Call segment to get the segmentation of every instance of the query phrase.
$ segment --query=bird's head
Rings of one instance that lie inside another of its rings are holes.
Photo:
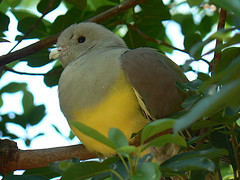
[[[59,59],[63,66],[66,67],[69,63],[73,61],[79,57],[86,54],[97,50],[100,51],[105,51],[109,48],[126,48],[125,42],[119,37],[112,32],[101,25],[95,23],[83,22],[84,23],[74,24],[63,31],[59,37],[57,43],[57,48],[51,51],[49,58],[52,59]]]

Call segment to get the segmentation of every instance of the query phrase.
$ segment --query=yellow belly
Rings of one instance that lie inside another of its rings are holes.
[[[141,111],[140,107],[135,94],[132,88],[128,82],[123,72],[122,73],[118,80],[116,81],[103,101],[93,107],[86,109],[82,109],[74,113],[73,120],[78,121],[87,125],[93,128],[107,137],[108,135],[109,129],[113,127],[121,130],[130,141],[131,133],[136,133],[142,129],[147,123],[147,119],[143,115]],[[115,154],[115,152],[111,149],[91,138],[83,134],[73,127],[71,127],[75,134],[87,148],[89,151],[93,151],[102,153],[103,155],[108,156]]]

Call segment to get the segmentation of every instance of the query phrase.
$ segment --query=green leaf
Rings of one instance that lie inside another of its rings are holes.
[[[18,21],[19,21],[25,18],[29,17],[38,18],[38,16],[37,16],[30,11],[23,9],[11,9],[12,14],[15,16]]]
[[[64,1],[73,5],[73,6],[79,8],[80,10],[84,10],[87,6],[87,0],[66,0]]]
[[[183,103],[182,102],[182,106],[184,109],[188,109],[192,107],[197,101],[201,99],[202,95],[200,94],[193,94],[195,95],[188,97],[190,98],[185,99]]]
[[[45,135],[45,133],[39,133],[32,138],[32,139],[37,138],[37,137]]]
[[[0,108],[3,104],[3,100],[1,96],[0,97]]]
[[[147,46],[146,39],[145,39],[133,30],[132,29],[128,29],[128,31],[124,37],[125,38],[123,38],[126,43],[130,49],[133,49],[139,47],[145,47]]]
[[[190,7],[197,6],[201,5],[203,2],[203,0],[187,0],[188,3]]]
[[[116,5],[116,2],[114,2],[107,0],[100,0],[102,1],[96,0],[88,0],[87,3],[91,10],[95,11],[101,7],[104,6],[112,6]]]
[[[232,63],[220,72],[219,72],[213,76],[207,81],[206,81],[201,85],[200,90],[202,90],[208,87],[213,84],[224,84],[228,83],[232,81],[240,78],[239,70],[240,68],[240,55],[234,59]]]
[[[3,42],[11,42],[8,40],[0,37],[0,43]]]
[[[116,148],[115,144],[103,135],[96,130],[82,123],[74,121],[69,121],[69,124],[73,126],[79,130],[79,131],[88,136],[98,141],[111,148],[115,150]]]
[[[110,170],[110,168],[102,163],[93,161],[87,161],[89,162],[84,162],[76,164],[71,165],[65,172],[64,170],[63,176],[62,174],[61,180],[75,180],[86,179],[94,176],[105,172],[109,172]]]
[[[24,121],[25,121],[31,125],[35,125],[39,123],[45,115],[46,114],[45,111],[45,106],[43,105],[39,105],[37,106],[33,106],[33,107],[28,113],[24,114],[25,118],[24,116]]]
[[[33,25],[37,22],[39,18],[31,17],[27,17],[21,20],[19,20],[17,29],[24,34],[27,33],[32,26]],[[41,20],[40,22],[34,30],[28,35],[27,36],[26,38],[40,38],[38,39],[45,37],[47,37],[48,36],[47,29],[45,25]]]
[[[10,18],[6,15],[0,12],[0,23],[1,21],[0,31],[3,31],[1,32],[8,30],[8,26],[10,22]]]
[[[206,81],[210,79],[210,76],[207,74],[200,72],[198,72],[198,77],[196,78],[202,81]]]
[[[52,124],[52,126],[55,130],[55,131],[61,135],[62,135],[61,131],[59,129],[56,125]]]
[[[123,146],[128,146],[128,141],[125,136],[119,129],[116,128],[112,128],[109,130],[108,137],[116,147],[117,148],[119,148]]]
[[[232,63],[235,58],[240,55],[240,48],[238,47],[229,47],[231,48],[224,49],[221,54],[221,60],[216,64],[215,69],[215,73],[219,73],[225,69],[230,63]]]
[[[14,93],[20,91],[25,90],[27,85],[26,83],[22,83],[12,82],[8,84],[7,85],[0,89],[0,93],[6,92],[9,93]]]
[[[202,80],[198,79],[195,79],[195,80],[187,82],[188,83],[181,83],[181,84],[177,82],[176,83],[179,88],[185,91],[189,91],[189,90],[193,91],[197,91],[202,83]]]
[[[167,160],[160,166],[160,170],[167,172],[177,172],[179,173],[190,170],[199,170],[212,171],[216,168],[215,167],[214,163],[209,159],[215,159],[221,157],[219,156],[224,156],[228,154],[227,150],[221,149],[211,148],[213,149],[204,150],[200,151],[194,150],[196,151],[185,152],[177,155]]]
[[[43,14],[47,8],[50,2],[50,0],[40,0],[40,1],[37,6],[37,10],[41,13]],[[49,10],[47,11],[50,12],[57,8],[60,4],[61,0],[55,0],[53,4]]]
[[[240,17],[240,13],[239,9],[240,5],[240,1],[238,0],[220,0],[222,1],[216,0],[212,0],[214,3],[223,8],[229,11],[231,11],[235,13],[238,17]]]
[[[202,150],[200,151],[198,150],[186,152],[179,154],[176,155],[164,162],[164,163],[173,162],[186,159],[190,159],[196,157],[204,157],[209,159],[213,159],[218,158],[221,156],[229,155],[228,154],[228,152],[224,149],[210,148],[212,149]]]
[[[240,99],[239,95],[240,91],[240,80],[236,80],[230,83],[229,83],[223,87],[221,91],[211,96],[204,98],[197,103],[191,110],[191,111],[182,117],[175,123],[174,127],[174,131],[177,132],[182,130],[186,128],[194,122],[203,117],[208,117],[224,108],[226,105],[230,105],[234,104],[239,103]]]
[[[121,146],[121,147],[117,149],[117,152],[126,154],[130,154],[134,152],[137,152],[137,147],[133,146]]]
[[[137,169],[137,170],[133,175],[131,178],[131,180],[159,180],[161,177],[161,173],[159,169],[159,165],[157,163],[145,162]]]
[[[192,157],[194,158],[180,160],[172,162],[165,162],[160,166],[160,170],[162,171],[171,172],[183,172],[191,170],[203,170],[213,172],[215,168],[215,165],[211,160],[204,157]]]
[[[193,18],[192,14],[177,14],[173,16],[172,19],[177,22],[181,25],[181,30],[184,36],[185,35],[192,34],[197,31],[197,27],[193,20]]]
[[[156,135],[156,134],[161,132],[172,128],[176,121],[175,119],[162,119],[160,120],[156,120],[146,125],[142,131],[141,138],[141,143],[143,144],[146,140],[154,135]]]
[[[46,177],[50,179],[55,177],[60,176],[60,173],[54,172],[53,169],[52,171],[50,167],[41,167],[43,168],[39,168],[27,170],[24,170],[26,171],[22,174],[25,175],[38,175]]]
[[[178,134],[165,134],[167,135],[160,136],[154,139],[148,143],[147,144],[144,149],[145,149],[151,146],[159,147],[163,146],[168,143],[173,143],[180,146],[186,147],[187,145],[187,144],[184,138]]]
[[[56,34],[62,31],[72,24],[81,22],[82,20],[83,22],[83,16],[82,18],[79,14],[79,9],[74,7],[72,9],[68,10],[66,14],[64,15],[62,15],[58,16],[52,24],[50,32],[51,35]],[[77,18],[72,18],[74,17],[79,17]]]
[[[5,1],[1,1],[0,6],[0,11],[5,14],[9,9],[9,5],[6,0]]]
[[[43,66],[53,61],[49,60],[49,51],[47,49],[43,49],[43,50],[37,52],[31,55],[25,57],[20,60],[23,61],[27,61],[27,65],[31,67],[38,67]]]
[[[34,105],[34,98],[31,92],[30,92],[26,90],[22,91],[24,92],[22,100],[23,110],[24,108],[24,113],[29,113],[30,109],[31,111]]]
[[[23,0],[6,0],[7,4],[12,8],[14,8],[18,6],[21,2]]]
[[[136,13],[136,18],[142,18],[140,19],[136,19],[138,23],[138,20],[142,22],[149,23],[153,24],[155,22],[159,22],[163,20],[169,20],[170,18],[170,14],[169,9],[162,1],[158,0],[149,0],[140,4],[141,10],[139,13]],[[154,10],[155,8],[159,10],[155,11]]]
[[[203,37],[208,34],[211,30],[214,23],[213,17],[211,16],[205,15],[202,19],[199,25],[199,29],[201,33],[202,37]]]
[[[5,176],[4,179],[5,180],[47,180],[49,179],[43,176],[33,175],[7,175],[9,176]]]
[[[186,50],[189,51],[190,51],[191,48],[197,43],[202,42],[202,40],[201,35],[197,33],[192,33],[194,34],[189,34],[185,35],[184,40],[184,45]],[[197,52],[194,55],[194,56],[197,60],[201,55],[203,48],[204,47],[200,48],[199,48]]]
[[[62,70],[63,72],[63,68],[60,64],[59,66],[56,66],[49,71],[48,72],[45,76],[44,74],[44,83],[47,85],[45,86],[52,87],[58,85],[59,80]]]
[[[233,169],[236,170],[237,170],[236,159],[235,161],[233,146],[232,146],[230,141],[228,140],[231,138],[230,135],[225,134],[230,130],[224,129],[220,131],[220,130],[215,131],[210,134],[210,140],[213,146],[219,148],[225,149],[228,153],[229,154],[227,154],[230,161]]]

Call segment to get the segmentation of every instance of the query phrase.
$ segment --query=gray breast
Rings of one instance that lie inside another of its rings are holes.
[[[119,58],[122,51],[111,51],[108,53],[96,53],[86,56],[79,58],[68,65],[67,66],[62,73],[59,82],[59,95],[60,107],[64,114],[67,118],[71,118],[71,112],[76,110],[88,108],[93,106],[99,103],[108,93],[112,85],[115,81],[121,70]]]

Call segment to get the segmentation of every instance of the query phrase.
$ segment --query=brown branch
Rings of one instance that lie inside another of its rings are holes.
[[[63,147],[50,148],[46,149],[26,150],[22,150],[18,149],[17,144],[13,141],[11,141],[6,139],[4,140],[0,140],[0,174],[4,174],[17,170],[24,170],[37,168],[44,167],[48,166],[48,164],[56,161],[60,161],[70,159],[77,158],[81,160],[91,159],[93,158],[97,158],[96,154],[94,153],[90,153],[82,144]]]
[[[24,35],[25,36],[22,36],[15,46],[9,51],[9,53],[13,51],[13,49],[15,49],[22,41],[23,40],[36,28],[44,17],[49,13],[51,8],[53,5],[55,0],[51,0],[48,4],[48,5],[44,11],[42,15],[29,29]]]
[[[0,66],[2,66],[22,58],[35,53],[41,50],[50,46],[56,42],[57,38],[59,35],[59,33],[55,35],[50,37],[43,40],[41,40],[24,48],[8,54],[6,55],[0,56]],[[126,10],[132,7],[145,1],[147,0],[127,0],[121,4],[110,9],[98,15],[87,20],[87,22],[94,22],[99,23],[109,18],[121,13]]]
[[[1,140],[0,138],[0,174],[4,174],[18,170],[24,170],[37,168],[44,167],[48,166],[48,164],[56,161],[68,160],[69,159],[77,158],[80,160],[85,160],[90,159],[97,158],[96,154],[88,151],[83,144],[60,147],[43,149],[27,150],[22,150],[18,149],[16,142],[7,139]],[[158,133],[147,139],[144,143],[145,144],[151,141],[156,138],[167,134],[172,133],[172,129],[169,129],[162,132]],[[130,143],[130,145],[139,146],[141,145],[140,135],[138,135],[133,142]]]
[[[50,46],[55,43],[59,34],[57,34],[55,35],[50,37],[43,40],[41,40],[26,47],[8,54],[6,55],[0,56],[0,66],[2,66],[12,62],[20,59],[27,56],[35,53],[45,48]]]
[[[150,41],[154,42],[160,45],[164,45],[165,46],[171,48],[175,50],[177,50],[181,52],[188,53],[189,55],[189,52],[185,50],[180,49],[169,44],[165,42],[151,37],[142,32],[141,30],[134,26],[130,24],[128,24],[128,27],[135,31],[141,36],[147,40]]]
[[[220,10],[219,20],[217,30],[222,29],[225,27],[226,18],[227,14],[227,11],[222,8]],[[211,71],[214,71],[215,69],[215,65],[220,61],[221,57],[221,52],[215,51],[214,56],[213,63],[211,67]],[[216,50],[218,46],[222,45],[223,41],[221,39],[217,39],[216,42],[215,48]]]

